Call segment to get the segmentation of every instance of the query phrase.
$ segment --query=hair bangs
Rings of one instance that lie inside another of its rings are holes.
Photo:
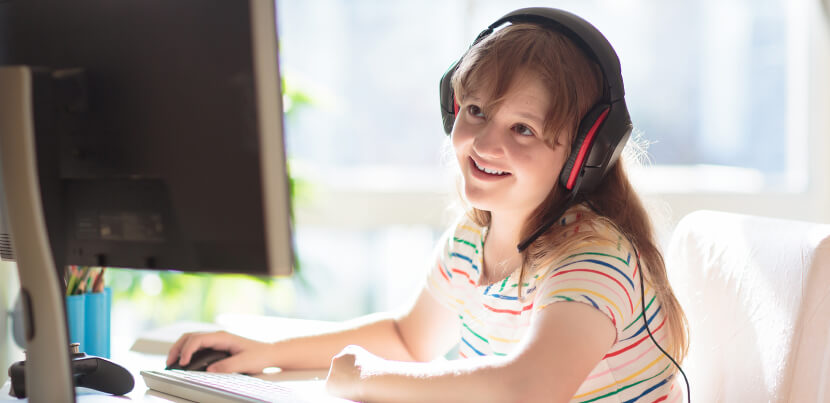
[[[562,144],[569,146],[581,118],[599,98],[602,79],[599,69],[574,43],[563,34],[534,24],[515,24],[500,29],[473,46],[461,60],[452,78],[452,87],[459,103],[472,93],[481,97],[482,109],[491,111],[498,109],[512,84],[522,74],[535,74],[540,78],[550,95],[550,106],[545,116],[543,137],[550,148]],[[565,142],[559,137],[566,134]]]

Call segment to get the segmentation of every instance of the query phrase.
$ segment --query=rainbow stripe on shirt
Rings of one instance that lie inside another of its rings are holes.
[[[464,358],[479,356],[504,356],[514,351],[528,329],[533,315],[551,304],[563,301],[581,302],[599,310],[611,320],[617,331],[617,340],[597,366],[590,373],[571,400],[575,402],[679,402],[683,400],[679,380],[672,375],[672,364],[656,347],[645,330],[643,314],[654,337],[664,348],[669,341],[664,314],[653,290],[646,284],[645,296],[646,306],[642,310],[639,273],[631,251],[621,242],[599,242],[586,245],[553,265],[526,277],[522,288],[523,298],[518,298],[518,272],[514,273],[501,281],[487,285],[477,285],[482,265],[483,229],[465,217],[444,239],[437,261],[428,275],[427,287],[436,298],[458,315],[462,330],[459,345],[459,357]],[[565,215],[559,225],[572,226],[574,231],[599,230],[588,225],[579,226],[581,206],[575,206]],[[611,228],[602,228],[608,239],[622,239],[621,235]]]

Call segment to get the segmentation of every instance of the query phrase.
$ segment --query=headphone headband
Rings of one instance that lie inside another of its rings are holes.
[[[613,103],[624,98],[625,93],[619,59],[614,49],[610,43],[600,31],[587,21],[576,15],[566,11],[558,9],[539,7],[533,7],[516,10],[507,14],[493,23],[478,36],[474,44],[482,40],[497,28],[507,23],[531,23],[549,27],[564,34],[573,41],[599,65],[605,80],[604,94],[608,103]]]

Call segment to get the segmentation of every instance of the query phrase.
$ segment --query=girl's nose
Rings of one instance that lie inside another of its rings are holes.
[[[475,137],[473,141],[473,150],[479,155],[483,157],[499,158],[504,156],[504,138],[493,124],[487,124]]]

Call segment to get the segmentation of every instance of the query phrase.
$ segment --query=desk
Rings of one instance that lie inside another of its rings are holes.
[[[189,331],[206,331],[224,329],[245,336],[265,341],[287,335],[325,329],[331,323],[303,320],[233,315],[219,317],[216,324],[194,323],[181,323],[155,330],[140,336],[129,351],[113,351],[112,361],[124,366],[135,378],[135,388],[125,396],[115,396],[88,389],[76,389],[78,402],[124,402],[125,398],[133,401],[158,403],[167,402],[185,403],[190,401],[148,389],[140,373],[141,370],[159,370],[164,369],[167,350],[181,333]],[[310,371],[284,371],[256,376],[264,380],[286,382],[289,387],[300,389],[319,389],[327,376],[327,370],[314,370]],[[19,399],[9,396],[10,381],[7,381],[0,390],[0,402],[27,402],[29,399]]]

